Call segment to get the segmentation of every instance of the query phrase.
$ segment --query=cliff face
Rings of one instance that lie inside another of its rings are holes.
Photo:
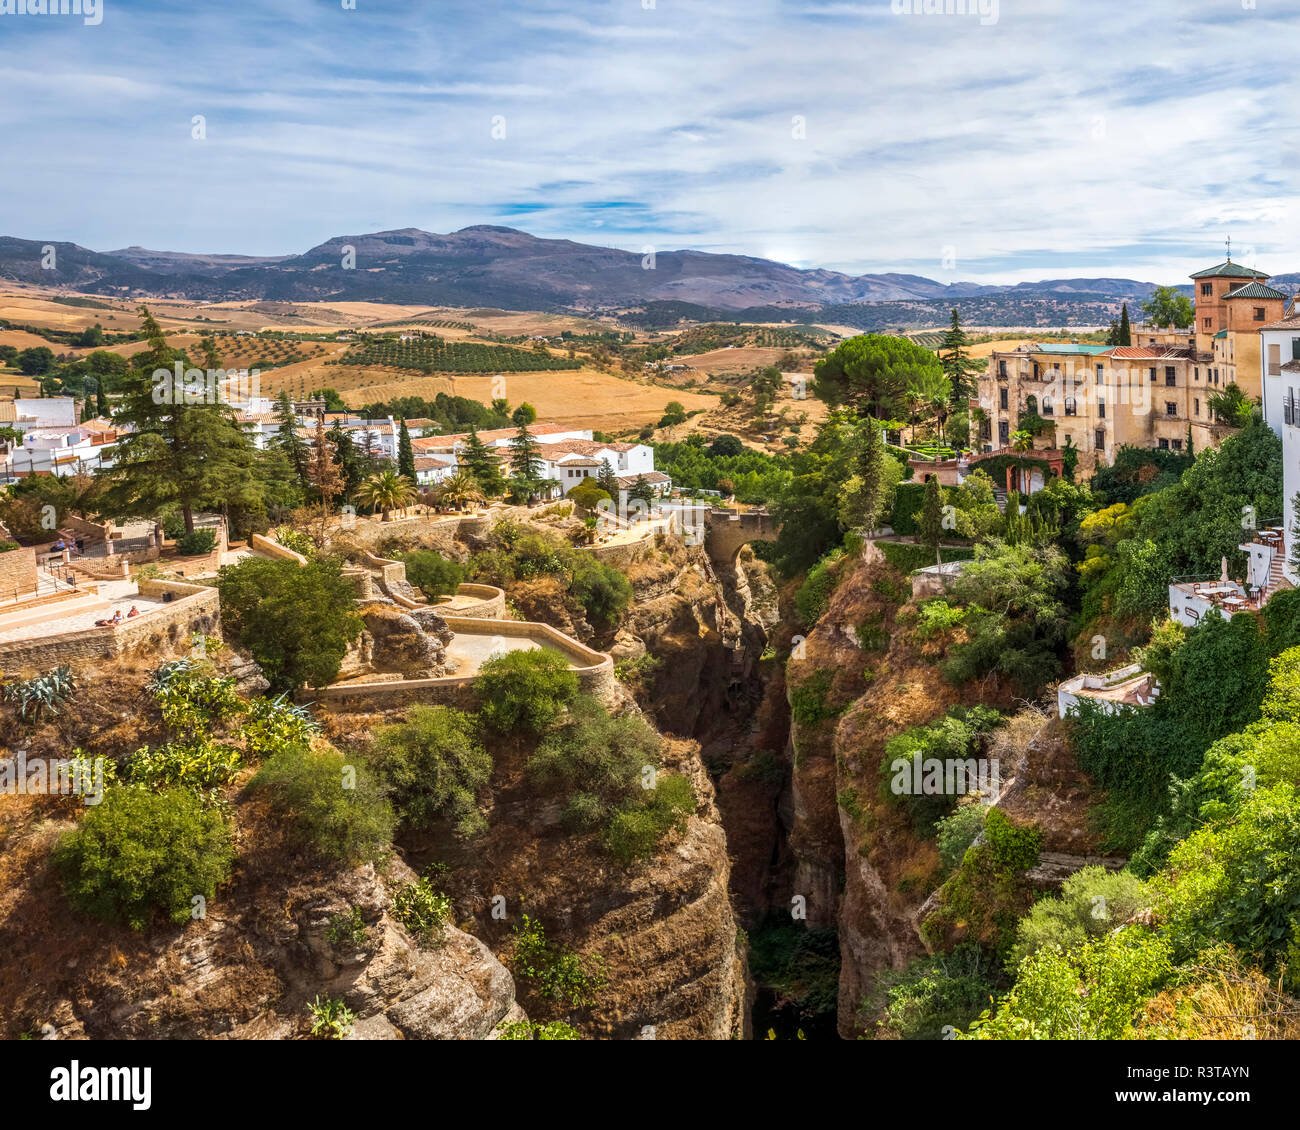
[[[406,838],[401,846],[416,866],[440,863],[448,867],[445,883],[459,927],[482,940],[509,966],[514,950],[514,933],[524,915],[543,924],[547,939],[603,963],[608,981],[591,1006],[576,1009],[544,998],[534,983],[519,981],[520,998],[533,1020],[567,1019],[587,1036],[618,1039],[724,1039],[746,1035],[748,1019],[745,958],[730,904],[727,842],[714,801],[714,792],[694,741],[666,741],[661,769],[690,778],[699,806],[680,832],[671,833],[653,857],[626,866],[609,856],[594,837],[574,835],[561,824],[561,800],[541,800],[525,773],[529,751],[516,743],[495,746],[491,791],[485,802],[488,831],[466,843],[445,832]],[[340,730],[379,718],[337,716],[332,721]],[[623,708],[638,710],[629,698]]]
[[[483,943],[451,926],[439,948],[422,949],[390,915],[391,892],[414,876],[397,860],[380,875],[371,865],[347,871],[321,871],[286,850],[276,824],[255,803],[239,800],[233,806],[241,849],[239,872],[199,920],[137,932],[88,921],[74,913],[60,895],[48,852],[59,835],[72,826],[73,799],[8,796],[0,800],[0,944],[6,956],[0,971],[0,1015],[6,1037],[40,1033],[49,1024],[60,1039],[302,1038],[309,1034],[307,1006],[317,995],[345,997],[357,1016],[351,1038],[492,1039],[500,1022],[522,1018],[511,976]],[[351,914],[355,907],[366,925],[361,944],[336,944],[328,937],[332,918]]]

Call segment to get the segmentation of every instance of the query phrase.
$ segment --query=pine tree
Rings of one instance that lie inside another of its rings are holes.
[[[619,499],[620,489],[614,469],[607,458],[602,461],[602,466],[597,476],[597,484],[603,490],[617,503]]]
[[[297,432],[297,418],[286,387],[282,387],[276,402],[275,414],[279,424],[274,444],[281,449],[292,467],[300,484],[306,482],[308,456],[306,445]]]
[[[343,477],[325,433],[323,422],[318,419],[317,423],[309,469],[310,480],[318,495],[320,542],[324,542],[325,523],[333,500],[341,494],[344,488]]]
[[[1122,307],[1118,335],[1119,339],[1118,344],[1121,346],[1129,346],[1132,344],[1131,339],[1131,326],[1126,302]]]
[[[204,395],[187,404],[186,388],[176,381],[173,365],[177,357],[147,307],[141,306],[142,327],[150,348],[134,362],[113,419],[127,430],[116,445],[114,467],[108,472],[102,512],[120,516],[152,518],[169,507],[180,507],[187,533],[194,531],[194,510],[202,508],[223,509],[228,505],[251,506],[262,487],[254,472],[255,452],[251,441],[227,404]],[[167,374],[166,382],[155,381],[153,374],[160,371]]]
[[[408,479],[413,483],[417,481],[415,463],[412,443],[405,420],[401,419],[399,423],[398,452],[398,473]]]
[[[523,482],[529,490],[541,480],[541,466],[540,445],[529,431],[527,425],[521,425],[510,443],[510,465],[515,477]]]
[[[970,398],[976,392],[975,379],[986,368],[984,363],[968,356],[969,343],[956,308],[952,308],[950,326],[941,339],[939,358],[944,372],[951,384],[951,403],[959,410],[965,409]]]
[[[654,497],[653,489],[642,474],[638,474],[637,478],[629,494],[629,500],[636,499],[644,502],[647,508],[653,507]]]
[[[477,483],[484,495],[490,497],[500,494],[504,487],[498,461],[487,446],[479,437],[475,426],[471,424],[465,443],[465,447],[460,458],[460,462]]]
[[[940,545],[943,531],[943,507],[941,491],[937,475],[931,475],[926,483],[923,505],[918,524],[921,543],[934,549],[936,556],[936,564],[941,565]]]
[[[105,385],[105,379],[102,375],[96,378],[96,413],[98,417],[105,418],[109,417],[110,412]]]

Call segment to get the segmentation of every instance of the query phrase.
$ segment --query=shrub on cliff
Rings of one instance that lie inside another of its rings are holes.
[[[359,636],[363,623],[355,611],[354,593],[337,559],[323,558],[301,567],[291,560],[271,560],[251,557],[220,570],[218,582],[223,630],[256,659],[274,691],[294,691],[305,684],[319,688],[336,678],[349,644]]]
[[[563,656],[547,648],[512,651],[489,659],[481,665],[475,689],[481,703],[480,716],[489,728],[500,733],[522,732],[540,735],[558,721],[564,709],[578,693],[578,679]]]
[[[403,824],[416,829],[427,828],[440,817],[453,821],[459,836],[470,836],[486,829],[486,822],[477,807],[477,794],[489,781],[493,761],[478,740],[476,719],[472,715],[444,706],[418,706],[411,709],[407,721],[375,730],[372,763],[381,781],[387,787]]]
[[[66,834],[54,850],[53,861],[62,878],[66,895],[77,910],[109,923],[124,923],[136,930],[147,927],[159,912],[176,924],[190,920],[195,896],[210,900],[229,875],[234,853],[226,826],[217,811],[205,808],[199,797],[182,788],[156,792],[136,787],[121,787],[107,791],[101,804],[88,808],[78,828]]]
[[[313,751],[303,746],[291,746],[269,758],[249,784],[250,792],[267,794],[276,815],[286,820],[290,844],[322,858],[350,864],[375,860],[389,848],[395,821],[394,813],[377,781],[364,767],[349,763],[342,753],[332,749]]]
[[[456,562],[448,559],[433,550],[419,550],[404,555],[401,559],[405,563],[407,580],[422,592],[427,599],[433,600],[440,596],[455,593],[465,574],[464,568]]]
[[[582,607],[589,621],[598,629],[610,628],[616,625],[631,602],[633,594],[631,583],[622,572],[587,555],[579,555],[573,560],[569,591]]]

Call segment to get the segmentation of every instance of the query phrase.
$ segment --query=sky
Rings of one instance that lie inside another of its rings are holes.
[[[236,0],[100,0],[99,16],[6,14],[24,0],[0,0],[0,147],[8,174],[0,205],[0,234],[74,242],[100,251],[124,247],[263,255],[299,253],[332,237],[408,227],[444,232],[483,223],[643,252],[687,248],[749,255],[853,273],[891,271],[991,284],[1082,275],[1181,283],[1189,272],[1222,261],[1229,236],[1234,258],[1275,274],[1300,270],[1300,71],[1289,48],[1300,42],[1300,4],[1286,0],[946,0],[958,12],[926,14],[945,0],[512,0]]]

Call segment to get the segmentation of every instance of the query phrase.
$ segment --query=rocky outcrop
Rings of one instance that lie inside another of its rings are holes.
[[[317,871],[285,850],[276,827],[243,801],[234,808],[245,847],[238,876],[185,927],[160,925],[144,933],[90,923],[65,904],[48,861],[49,847],[70,824],[47,819],[61,802],[50,798],[23,798],[28,811],[6,826],[5,854],[14,870],[0,895],[0,943],[7,958],[0,976],[0,1032],[12,1038],[50,1026],[59,1039],[305,1038],[310,1035],[308,1006],[317,996],[341,998],[356,1015],[349,1039],[493,1039],[501,1023],[522,1018],[511,975],[483,943],[449,924],[439,944],[423,949],[391,915],[392,892],[415,876],[397,860],[381,875],[370,865],[343,871]],[[358,913],[365,935],[354,943],[336,925]]]
[[[430,678],[448,674],[446,648],[453,635],[440,615],[432,608],[406,610],[392,604],[372,603],[361,609],[364,629],[345,657],[340,673],[343,679],[369,674],[398,674],[405,678]]]

